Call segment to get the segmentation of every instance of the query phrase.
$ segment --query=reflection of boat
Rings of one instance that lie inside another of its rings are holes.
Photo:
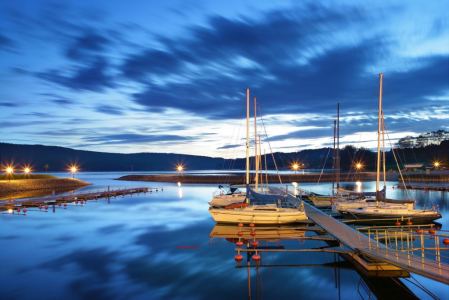
[[[247,89],[247,124],[246,153],[246,195],[244,201],[234,203],[225,207],[211,205],[209,211],[216,222],[223,223],[246,223],[269,224],[281,224],[292,223],[300,221],[308,220],[302,205],[298,205],[296,198],[285,193],[279,194],[265,194],[257,192],[258,186],[258,170],[260,161],[257,156],[256,150],[256,168],[255,191],[252,190],[249,185],[249,94],[249,89]],[[231,197],[225,198],[220,203],[225,202]],[[259,148],[260,146],[260,136],[259,138]],[[257,150],[257,138],[256,140],[256,148]]]
[[[234,187],[230,187],[227,191],[223,186],[220,185],[217,191],[214,192],[213,198],[211,202],[209,202],[209,205],[218,207],[225,206],[226,206],[233,203],[240,202],[244,201],[246,197],[246,193],[245,192],[241,192],[238,188]]]
[[[298,226],[272,226],[262,227],[258,226],[256,230],[257,232],[257,240],[264,241],[276,241],[279,239],[288,239],[296,237],[300,238],[305,236],[305,232],[302,227]],[[238,238],[245,240],[250,240],[255,238],[251,235],[253,228],[249,227],[239,227],[232,225],[217,224],[212,230],[209,236],[215,238],[226,238],[229,242],[234,242],[239,240]],[[242,232],[244,235],[238,236],[238,232]]]

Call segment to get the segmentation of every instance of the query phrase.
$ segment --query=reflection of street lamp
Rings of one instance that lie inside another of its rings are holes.
[[[74,166],[72,166],[70,170],[72,174],[72,178],[74,178],[74,174],[77,172],[77,168]]]
[[[295,164],[292,165],[292,167],[295,172],[295,175],[297,170],[298,170],[299,166],[299,165],[295,163]]]
[[[10,183],[10,177],[13,172],[13,168],[11,167],[7,167],[6,172],[8,173],[9,181]]]

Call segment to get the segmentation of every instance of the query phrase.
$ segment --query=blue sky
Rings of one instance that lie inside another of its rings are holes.
[[[377,120],[378,74],[384,72],[384,114],[391,139],[441,129],[449,129],[449,1],[178,1],[29,1],[3,1],[0,5],[0,141],[13,143],[55,145],[87,150],[128,153],[141,152],[167,152],[227,157],[244,155],[245,88],[250,87],[252,97],[257,97],[274,150],[288,152],[331,145],[337,102],[341,103],[341,143],[373,148],[376,138]]]

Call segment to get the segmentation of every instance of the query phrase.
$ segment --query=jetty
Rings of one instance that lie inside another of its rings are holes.
[[[449,186],[438,186],[420,185],[397,185],[393,188],[406,189],[404,188],[411,190],[417,190],[432,191],[436,191],[449,192]]]
[[[151,193],[161,191],[163,191],[163,188],[158,188],[140,187],[138,188],[109,189],[102,191],[95,191],[83,193],[72,193],[64,195],[55,195],[44,197],[25,199],[4,201],[0,202],[0,211],[4,211],[9,210],[26,213],[26,208],[33,207],[39,207],[41,210],[43,206],[47,210],[49,205],[54,207],[56,206],[67,206],[67,203],[71,203],[75,202],[75,204],[86,202],[89,200],[97,200],[101,198],[109,199],[112,197],[122,196],[142,193],[146,194],[147,192]]]

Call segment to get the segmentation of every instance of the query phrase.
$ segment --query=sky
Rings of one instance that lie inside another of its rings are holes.
[[[379,73],[383,73],[383,110],[388,136],[393,144],[398,138],[441,129],[449,129],[449,1],[193,1],[189,0],[137,1],[78,0],[74,1],[4,0],[0,5],[0,142],[53,145],[85,150],[124,153],[149,152],[166,152],[231,158],[244,156],[246,105],[246,88],[250,88],[251,99],[256,96],[266,129],[258,119],[258,134],[262,135],[262,148],[268,150],[265,131],[269,137],[273,151],[289,152],[331,146],[333,139],[333,123],[337,116],[337,103],[340,103],[340,141],[342,146],[349,144],[371,148],[377,147],[377,121],[379,86]],[[255,132],[251,123],[251,137]]]

